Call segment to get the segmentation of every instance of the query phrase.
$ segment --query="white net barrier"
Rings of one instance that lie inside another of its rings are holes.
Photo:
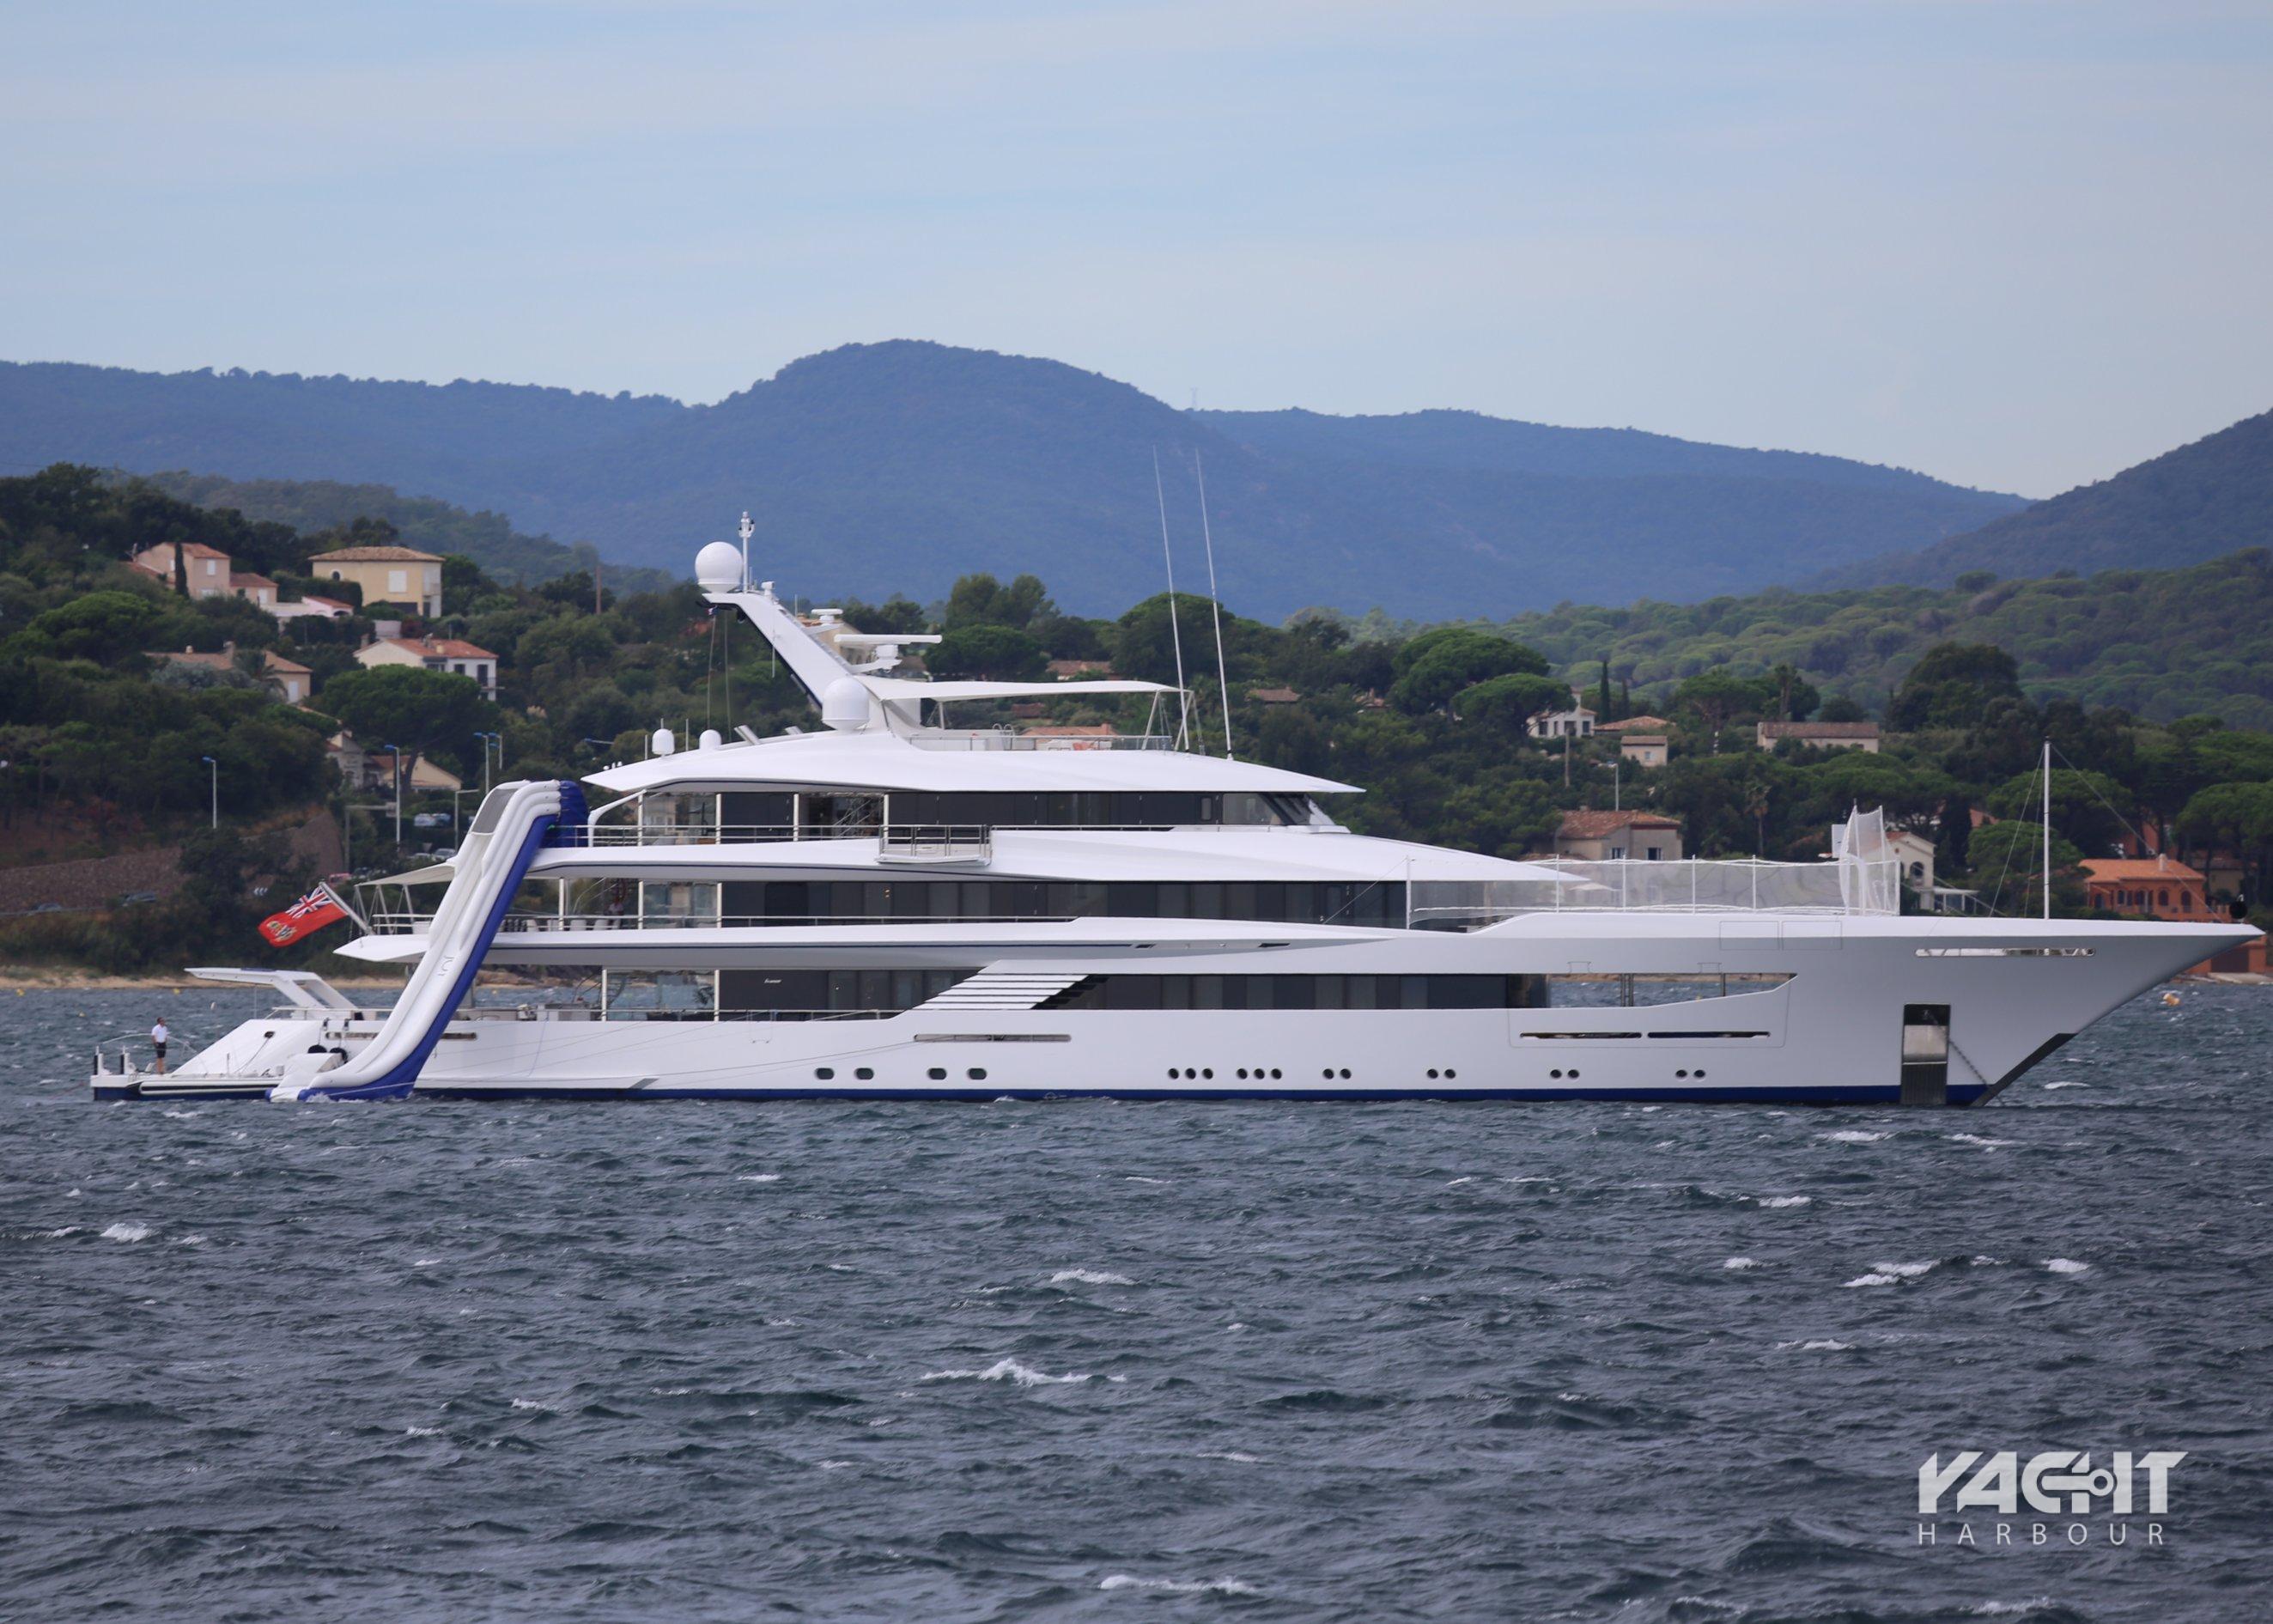
[[[1781,863],[1744,861],[1550,861],[1534,865],[1554,872],[1552,878],[1509,881],[1414,881],[1409,896],[1413,924],[1431,928],[1466,930],[1518,914],[1542,912],[1726,912],[1836,914],[1897,913],[1898,864],[1888,858],[1821,863]]]

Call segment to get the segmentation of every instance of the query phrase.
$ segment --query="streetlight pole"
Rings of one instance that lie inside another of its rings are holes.
[[[401,769],[401,748],[392,743],[382,746],[391,754],[394,773],[394,839],[399,851],[401,845],[402,780]]]
[[[209,766],[211,783],[210,788],[211,804],[209,828],[218,830],[218,765],[216,758],[206,755],[199,759]]]

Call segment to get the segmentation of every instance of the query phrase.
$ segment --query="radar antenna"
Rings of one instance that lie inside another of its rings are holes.
[[[741,590],[746,592],[749,589],[750,575],[749,566],[749,545],[754,532],[754,526],[748,512],[745,510],[741,515],[739,527],[743,563]]]

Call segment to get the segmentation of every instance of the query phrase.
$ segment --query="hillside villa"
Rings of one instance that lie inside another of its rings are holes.
[[[1827,749],[1857,749],[1875,755],[1880,748],[1880,731],[1876,722],[1812,722],[1763,721],[1758,725],[1757,740],[1759,748],[1772,751],[1779,742],[1789,740],[1810,748]]]
[[[2196,921],[2213,915],[2205,876],[2191,867],[2164,855],[2147,859],[2117,858],[2085,859],[2082,865],[2085,873],[2087,900],[2095,910],[2161,920]]]
[[[1681,825],[1677,820],[1661,814],[1637,810],[1581,810],[1564,812],[1553,839],[1554,855],[1581,861],[1598,861],[1624,860],[1677,861],[1683,857]]]
[[[304,704],[312,691],[312,675],[310,667],[267,650],[262,652],[260,679],[284,704],[297,706]],[[203,667],[221,673],[238,669],[236,643],[230,640],[217,652],[199,652],[191,650],[149,651],[149,658],[178,666]]]
[[[1647,769],[1664,766],[1669,758],[1669,737],[1662,733],[1625,733],[1617,736],[1620,757],[1623,761]]]
[[[187,596],[198,598],[229,596],[232,573],[230,555],[200,543],[187,543],[179,549],[188,577]],[[170,589],[176,587],[175,549],[171,544],[161,544],[140,550],[131,560],[132,567],[164,583]]]
[[[379,636],[356,652],[355,658],[365,669],[388,665],[406,665],[470,677],[480,685],[484,697],[493,702],[497,696],[498,655],[466,641],[446,638],[418,638],[398,636]]]
[[[1591,737],[1595,731],[1597,711],[1579,702],[1574,689],[1572,704],[1567,709],[1542,713],[1530,718],[1527,725],[1529,734],[1534,739],[1580,739]]]
[[[442,558],[399,545],[345,547],[309,559],[309,573],[317,578],[353,582],[361,588],[364,605],[390,602],[412,607],[432,618],[442,614]]]

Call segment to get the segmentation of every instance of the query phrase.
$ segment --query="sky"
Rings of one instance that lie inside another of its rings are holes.
[[[805,355],[847,342],[914,337],[1054,358],[1126,380],[1174,404],[1371,414],[1450,406],[1552,424],[1638,427],[1717,442],[1835,453],[2036,497],[2098,478],[2273,404],[2273,4],[1647,0],[1129,0],[1129,4],[736,4],[736,0],[150,4],[12,0],[0,10],[0,359],[537,383],[715,401]]]

